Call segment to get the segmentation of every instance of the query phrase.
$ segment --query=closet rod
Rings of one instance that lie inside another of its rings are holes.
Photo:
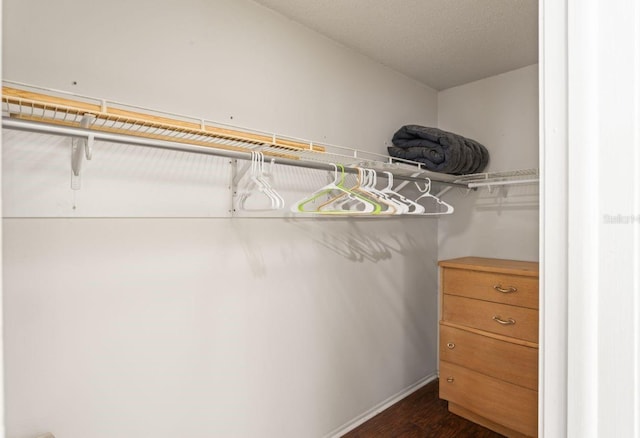
[[[522,184],[536,184],[540,181],[537,179],[524,179],[520,180],[512,180],[498,181],[476,182],[468,182],[467,185],[470,188],[488,187],[495,186],[517,185]]]
[[[251,152],[244,152],[206,147],[162,140],[150,139],[142,137],[128,136],[123,134],[111,133],[80,128],[63,126],[8,117],[2,117],[2,128],[39,133],[84,138],[91,136],[97,140],[147,147],[217,156],[234,159],[251,160]],[[305,160],[296,160],[279,157],[268,157],[276,164],[314,169],[319,170],[334,171],[335,167],[329,163],[317,162]],[[424,182],[426,178],[399,174],[394,174],[394,179],[412,182]],[[426,174],[434,182],[450,186],[467,188],[467,184],[436,179],[439,175],[435,175],[435,179]],[[354,174],[358,172],[356,168],[344,167],[345,172]],[[393,173],[393,169],[383,169]],[[422,174],[426,173],[423,169]]]

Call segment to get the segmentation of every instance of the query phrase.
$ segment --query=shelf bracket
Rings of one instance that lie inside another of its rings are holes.
[[[397,186],[394,190],[394,191],[398,192],[408,185],[411,181],[405,180]],[[420,172],[416,172],[411,175],[412,178],[418,177],[420,174]]]
[[[235,217],[237,214],[238,185],[239,180],[238,171],[238,159],[232,159],[228,161],[231,168],[229,177],[229,181],[230,199],[228,211],[229,217]],[[246,168],[242,173],[243,175],[246,171]]]
[[[232,184],[234,188],[237,188],[241,179],[244,177],[249,170],[251,166],[251,162],[246,162],[240,165],[239,166],[236,159],[235,162],[233,171]]]
[[[81,138],[75,137],[71,139],[71,168],[72,172],[71,177],[71,188],[78,191],[81,187],[80,175],[84,159],[91,160],[92,156],[94,141],[94,134],[90,134],[85,138]],[[95,116],[91,115],[84,115],[80,122],[80,128],[88,129],[95,120]]]

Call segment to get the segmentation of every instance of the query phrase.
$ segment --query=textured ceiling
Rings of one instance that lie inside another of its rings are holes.
[[[254,0],[259,3],[346,46],[436,89],[441,90],[536,63],[538,59],[538,0],[316,0],[312,1],[290,0]]]

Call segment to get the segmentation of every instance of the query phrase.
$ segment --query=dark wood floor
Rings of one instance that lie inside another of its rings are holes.
[[[394,438],[398,437],[417,438],[462,438],[466,437],[481,438],[495,438],[503,436],[449,412],[447,408],[447,402],[438,398],[438,380],[435,380],[387,409],[342,437],[345,438]]]

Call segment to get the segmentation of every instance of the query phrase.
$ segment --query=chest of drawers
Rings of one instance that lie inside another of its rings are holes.
[[[538,263],[474,257],[440,261],[441,310],[439,362],[440,368],[440,397],[448,401],[450,411],[510,437],[537,436],[538,360]]]

